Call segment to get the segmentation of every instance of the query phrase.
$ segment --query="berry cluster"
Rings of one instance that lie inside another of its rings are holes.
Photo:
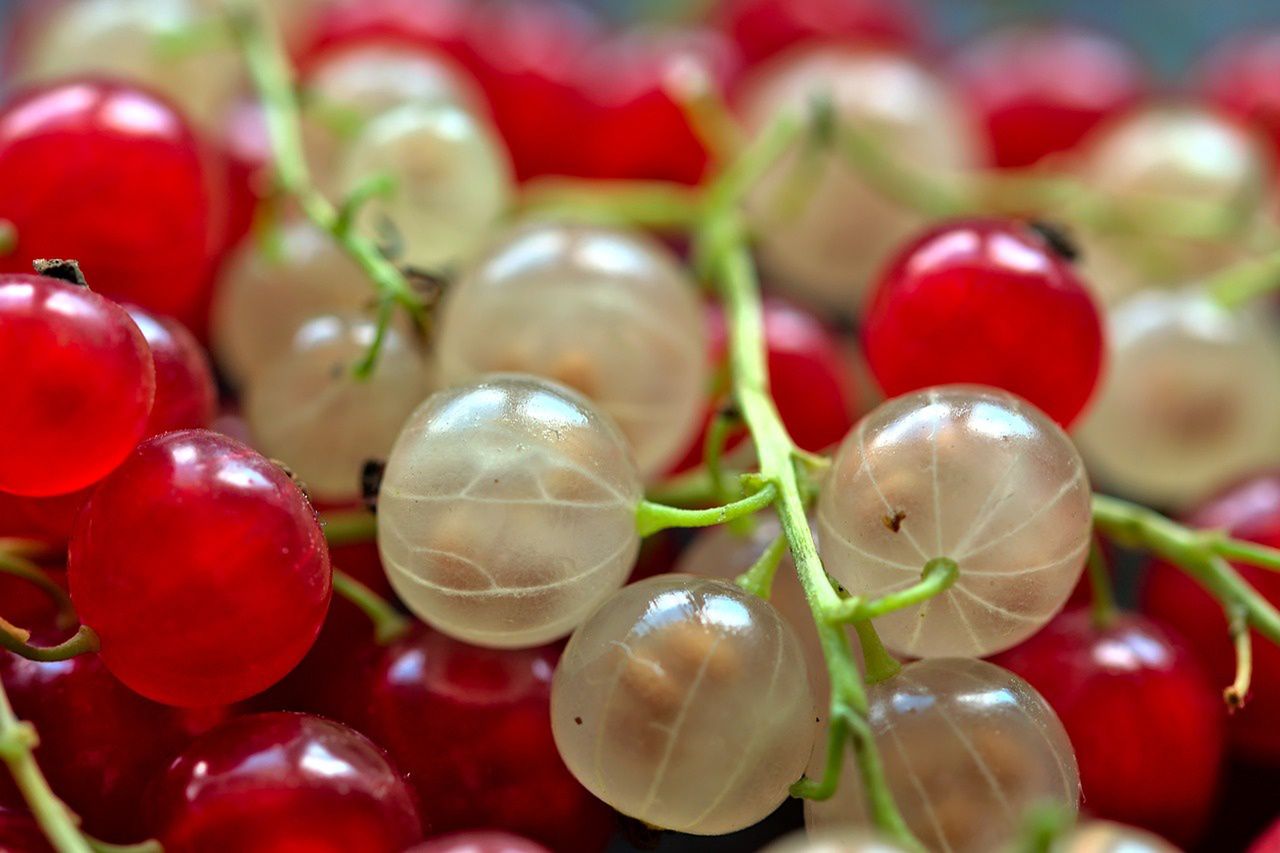
[[[1254,853],[1280,850],[1275,802],[1224,820],[1216,801],[1239,762],[1280,780],[1280,335],[1265,299],[1280,277],[1280,224],[1271,159],[1280,142],[1280,35],[1255,34],[1217,47],[1177,98],[1159,100],[1141,59],[1108,36],[1063,24],[1002,29],[946,54],[917,10],[893,0],[717,0],[696,24],[621,28],[566,0],[31,0],[14,16],[10,74],[19,85],[0,106],[0,575],[0,852],[594,853],[651,828],[698,837],[747,830],[800,797],[807,831],[774,841],[772,853],[1220,850],[1257,836]]]

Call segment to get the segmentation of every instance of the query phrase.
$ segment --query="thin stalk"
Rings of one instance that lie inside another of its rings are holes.
[[[1211,297],[1227,308],[1238,308],[1259,297],[1280,289],[1280,250],[1229,266],[1213,275],[1205,282],[1204,287]]]
[[[1099,538],[1095,536],[1092,543],[1086,564],[1091,587],[1091,610],[1094,626],[1099,630],[1104,630],[1113,623],[1117,612],[1110,574]]]
[[[357,510],[340,510],[322,513],[320,518],[326,540],[331,547],[341,546],[376,541],[377,525],[375,514],[367,510],[359,509]]]
[[[374,625],[376,642],[380,645],[389,645],[407,635],[413,625],[412,621],[397,610],[391,604],[369,588],[344,572],[336,569],[333,572],[333,587],[335,592],[350,602],[363,612]]]
[[[774,579],[781,560],[788,552],[786,536],[778,536],[746,571],[736,579],[737,586],[760,598],[769,599]]]
[[[954,584],[959,575],[959,567],[952,559],[941,557],[928,561],[922,571],[921,580],[906,589],[871,600],[864,600],[858,597],[843,600],[839,606],[828,611],[828,619],[835,623],[846,623],[865,622],[927,601],[946,591]]]
[[[91,628],[82,625],[71,638],[54,646],[34,646],[29,643],[30,633],[18,628],[0,618],[0,647],[28,660],[43,662],[63,661],[85,654],[96,653],[100,647],[98,636]]]
[[[1228,608],[1229,628],[1235,650],[1236,664],[1235,679],[1223,692],[1224,700],[1232,712],[1241,709],[1247,700],[1251,685],[1253,666],[1252,641],[1247,618],[1243,610],[1239,608]]]
[[[870,621],[856,621],[853,626],[858,635],[865,668],[867,685],[873,685],[883,682],[897,675],[902,669],[901,663],[886,650],[879,636],[874,629]]]
[[[645,500],[637,507],[636,525],[641,536],[646,537],[665,529],[678,528],[695,528],[715,526],[753,514],[771,505],[777,497],[777,487],[771,483],[765,483],[760,489],[741,499],[725,505],[704,509],[693,510],[674,507]]]
[[[75,625],[77,620],[73,604],[67,591],[46,572],[31,561],[5,550],[0,545],[0,574],[7,574],[25,581],[36,587],[52,601],[58,610],[58,625],[63,628]]]

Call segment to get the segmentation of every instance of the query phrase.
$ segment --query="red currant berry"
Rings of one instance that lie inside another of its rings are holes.
[[[220,256],[229,253],[251,232],[260,204],[269,190],[268,167],[272,157],[265,115],[261,105],[255,100],[246,99],[239,102],[232,108],[223,128],[220,146],[226,177],[227,196],[226,213]]]
[[[556,646],[525,650],[495,650],[472,647],[428,629],[424,629],[385,650],[364,684],[347,691],[360,702],[353,724],[383,745],[418,788],[426,828],[431,834],[473,829],[500,829],[532,838],[560,852],[603,850],[612,829],[612,812],[579,785],[564,765],[553,741],[550,720],[550,683],[558,655]]]
[[[69,573],[72,596],[82,620],[100,635],[103,660],[114,675],[135,691],[162,703],[186,706],[223,704],[246,698],[280,680],[307,653],[321,627],[332,590],[327,549],[313,509],[283,469],[240,443],[212,432],[193,430],[165,434],[147,441],[99,485],[80,516],[70,547]]]
[[[1095,389],[1103,360],[1103,331],[1098,309],[1057,240],[1026,224],[995,220],[965,220],[936,226],[902,250],[883,273],[871,296],[863,330],[863,341],[870,369],[884,392],[891,397],[926,387],[952,383],[973,383],[997,387],[1022,396],[1066,428],[1078,417]]]
[[[340,0],[325,6],[313,23],[310,34],[302,51],[302,63],[305,70],[323,52],[360,43],[373,42],[425,46],[441,50],[466,64],[471,57],[467,30],[470,23],[467,0]]]
[[[67,493],[91,484],[113,469],[143,436],[155,394],[155,367],[142,334],[123,309],[88,289],[54,279],[24,275],[4,275],[0,277],[0,399],[5,399],[6,413],[0,424],[0,489],[20,495],[43,496]]]
[[[68,494],[39,498],[22,498],[22,512],[30,527],[30,537],[41,539],[60,546],[65,545],[70,538],[80,511],[87,502],[95,487],[91,486]]]
[[[1144,610],[1185,637],[1219,685],[1231,684],[1235,674],[1235,656],[1222,606],[1181,570],[1165,564],[1156,564],[1146,579],[1143,591]],[[1253,675],[1251,691],[1243,708],[1229,718],[1228,732],[1235,752],[1250,760],[1280,766],[1280,730],[1275,721],[1280,718],[1280,648],[1254,632],[1253,637]],[[1280,548],[1280,471],[1255,477],[1214,497],[1190,515],[1187,520],[1193,527],[1226,530],[1231,536]],[[1244,579],[1272,604],[1280,606],[1280,574],[1249,566],[1236,566]]]
[[[407,853],[548,853],[546,848],[525,839],[505,833],[492,831],[459,833],[429,840],[413,848]]]
[[[488,98],[495,125],[509,149],[517,178],[523,180],[541,175],[591,175],[588,162],[596,150],[593,127],[606,119],[590,102],[584,87],[582,66],[592,46],[602,37],[598,20],[580,8],[558,0],[494,4],[476,12],[470,20],[468,35],[472,55],[471,66]]]
[[[856,414],[854,377],[834,336],[813,314],[777,298],[768,298],[764,304],[764,326],[771,394],[788,431],[801,448],[816,452],[824,450],[839,442],[854,424]],[[728,340],[723,310],[716,303],[708,303],[706,310],[709,350],[714,375],[726,375]],[[682,471],[698,466],[703,460],[707,427],[723,399],[715,399],[712,403],[698,436],[674,471]],[[741,431],[728,442],[728,448],[736,447],[744,439]]]
[[[142,90],[115,82],[66,81],[25,93],[0,111],[0,185],[6,188],[0,216],[13,224],[18,238],[15,249],[0,258],[0,270],[26,271],[36,258],[77,258],[93,288],[108,296],[166,314],[181,315],[200,302],[219,224],[211,220],[210,180],[197,140],[181,115],[166,102]]]
[[[339,724],[306,715],[277,713],[246,716],[231,720],[191,743],[153,788],[153,828],[168,853],[307,851],[311,853],[400,853],[422,839],[422,833],[411,790],[380,749],[362,735]]]
[[[0,849],[8,853],[54,853],[35,820],[23,812],[0,807]]]
[[[153,356],[156,383],[154,403],[146,428],[146,436],[152,436],[171,431],[208,427],[216,414],[217,390],[213,372],[203,348],[182,324],[170,318],[155,316],[137,307],[127,306],[127,310],[145,338]]]
[[[1209,102],[1229,115],[1251,123],[1263,133],[1275,152],[1280,153],[1280,30],[1247,34],[1228,39],[1216,47],[1203,61],[1199,73],[1202,91]]]
[[[1098,125],[1138,103],[1147,93],[1147,76],[1141,62],[1125,46],[1100,33],[1069,26],[1019,27],[992,32],[962,51],[954,64],[952,77],[980,127],[985,128],[994,166],[1013,168],[1029,166],[1048,156],[1073,149]]]
[[[684,30],[660,33],[633,33],[602,40],[582,63],[583,87],[595,109],[589,156],[592,176],[607,179],[650,179],[695,184],[702,179],[708,164],[708,152],[672,93],[682,76],[699,75],[720,92],[729,88],[741,67],[737,49],[725,38],[711,31]]]
[[[1280,853],[1280,818],[1268,827],[1261,835],[1256,838],[1248,849],[1247,853]]]
[[[905,0],[722,0],[717,15],[720,24],[738,44],[747,60],[754,65],[797,43],[812,40],[828,40],[898,49],[908,49],[919,45],[923,38],[922,16],[912,3]]]
[[[152,702],[127,689],[109,673],[97,655],[82,656],[63,662],[37,663],[4,652],[0,657],[0,675],[17,715],[44,734],[35,757],[54,791],[82,819],[85,830],[104,840],[120,843],[140,842],[148,833],[142,821],[140,793],[196,735],[206,731],[225,717],[224,709],[179,710]]]
[[[1075,609],[1058,616],[1030,640],[992,660],[1023,677],[1043,695],[1061,719],[1074,746],[1080,770],[1084,801],[1092,815],[1149,829],[1187,846],[1201,834],[1214,802],[1224,744],[1224,712],[1219,693],[1184,641],[1139,614],[1121,614],[1106,628],[1098,629],[1088,609]]]

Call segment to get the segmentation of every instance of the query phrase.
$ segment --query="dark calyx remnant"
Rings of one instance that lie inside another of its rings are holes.
[[[38,275],[61,280],[82,287],[87,287],[87,282],[76,260],[68,259],[38,259],[33,262],[33,269]]]
[[[376,512],[377,500],[386,466],[386,462],[381,460],[367,460],[364,465],[361,474],[361,482],[362,502],[370,512]]]
[[[1071,236],[1068,228],[1064,225],[1043,220],[1033,220],[1028,223],[1028,227],[1042,238],[1052,251],[1065,260],[1072,262],[1079,260],[1081,253],[1079,247]]]

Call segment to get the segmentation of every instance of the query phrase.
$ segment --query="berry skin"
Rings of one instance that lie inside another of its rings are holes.
[[[246,716],[231,720],[190,744],[152,789],[153,828],[168,853],[209,853],[234,850],[240,853],[276,853],[292,849],[312,853],[400,853],[422,839],[421,829],[411,790],[381,750],[362,735],[339,724],[306,715],[277,713]]]
[[[61,495],[90,485],[119,464],[144,434],[156,390],[155,364],[141,332],[123,309],[90,290],[53,279],[23,275],[0,275],[0,398],[5,399],[6,413],[0,431],[0,489],[25,496]]]
[[[467,832],[433,839],[413,848],[407,853],[547,853],[546,848],[521,838],[500,832]]]
[[[889,397],[933,385],[967,383],[990,385],[1020,395],[1067,428],[1083,411],[1097,384],[1103,361],[1103,330],[1097,306],[1069,262],[1036,229],[1020,223],[995,220],[960,220],[933,228],[903,249],[883,272],[868,304],[862,339],[871,371]]]
[[[220,707],[187,712],[154,703],[129,690],[109,673],[96,654],[61,662],[37,663],[4,652],[0,659],[0,675],[17,714],[44,734],[35,757],[54,791],[82,819],[85,830],[101,839],[121,843],[142,841],[148,833],[141,819],[139,794],[195,736],[211,728],[226,715]]]
[[[10,853],[54,853],[34,819],[22,812],[0,806],[0,849]]]
[[[1102,34],[1070,26],[1016,27],[992,32],[963,50],[952,65],[953,79],[979,126],[986,129],[993,164],[1001,168],[1029,167],[1047,156],[1073,150],[1095,126],[1137,104],[1147,92],[1146,73],[1137,58],[1124,46]]]
[[[425,830],[431,835],[466,830],[497,829],[525,836],[563,853],[603,850],[614,826],[611,811],[586,791],[567,770],[552,739],[549,707],[551,679],[560,650],[554,646],[522,650],[489,650],[467,645],[427,628],[420,628],[407,638],[379,652],[376,660],[345,689],[347,709],[340,716],[384,746],[418,790]]]
[[[1225,687],[1234,679],[1235,657],[1222,607],[1182,571],[1164,564],[1156,564],[1147,577],[1142,597],[1144,611],[1186,638],[1213,678],[1214,683]],[[1250,761],[1280,767],[1280,729],[1274,723],[1280,716],[1280,648],[1253,632],[1253,685],[1244,707],[1229,718],[1228,733],[1233,751]],[[1226,531],[1228,535],[1272,547],[1280,547],[1280,473],[1272,472],[1255,477],[1225,491],[1192,512],[1185,520],[1193,527]],[[1280,575],[1260,568],[1236,566],[1242,577],[1273,605],[1280,605]]]
[[[212,222],[209,177],[196,139],[183,118],[168,103],[138,88],[113,82],[74,79],[31,91],[11,101],[0,113],[0,185],[7,187],[0,216],[13,224],[17,233],[16,248],[0,258],[0,271],[29,271],[33,259],[76,258],[93,288],[107,296],[175,317],[195,310],[201,300],[219,222]]]
[[[1225,738],[1221,697],[1197,658],[1180,638],[1138,614],[1121,614],[1106,629],[1097,629],[1087,608],[1063,613],[1025,643],[992,660],[1025,678],[1053,706],[1070,736],[1079,763],[1084,800],[1092,815],[1156,831],[1182,845],[1194,844],[1204,827],[1214,802]]]
[[[1250,123],[1262,132],[1274,151],[1280,155],[1280,31],[1250,33],[1225,40],[1210,52],[1203,61],[1198,73],[1202,93],[1209,103],[1227,114]]]
[[[98,487],[80,515],[70,548],[69,575],[72,596],[81,619],[100,634],[103,661],[115,676],[141,695],[166,704],[194,707],[228,703],[246,698],[280,680],[302,658],[320,631],[332,589],[328,553],[316,516],[303,494],[281,468],[238,442],[205,430],[170,433],[146,441]]]
[[[799,42],[824,40],[897,49],[912,48],[922,41],[922,18],[914,4],[900,0],[722,0],[717,15],[719,24],[739,46],[746,59],[754,65]]]
[[[1254,840],[1253,844],[1249,848],[1248,853],[1280,853],[1280,820],[1278,820]]]
[[[127,306],[126,310],[144,336],[152,355],[155,368],[155,397],[145,434],[149,437],[172,431],[208,427],[215,417],[217,404],[217,389],[211,366],[203,349],[186,327],[172,318],[155,316],[140,308]]]

